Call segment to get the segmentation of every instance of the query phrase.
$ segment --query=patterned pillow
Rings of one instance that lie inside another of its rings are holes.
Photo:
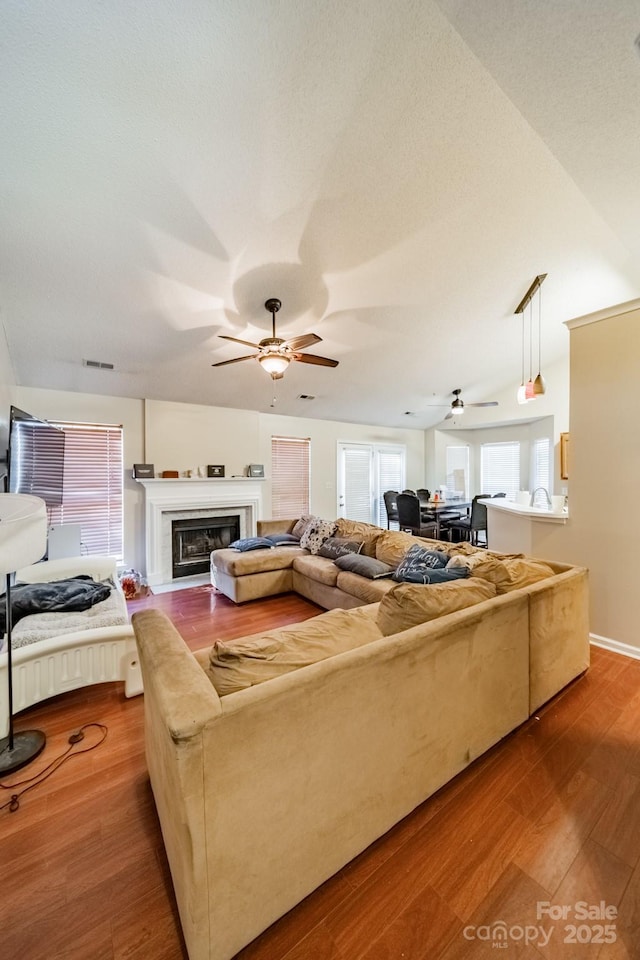
[[[405,554],[399,564],[393,576],[394,580],[401,582],[409,579],[407,574],[423,574],[436,569],[444,569],[449,559],[447,555],[439,551],[427,549],[416,543]],[[417,582],[430,582],[419,578]],[[411,577],[416,582],[415,577]]]
[[[317,555],[324,541],[333,535],[335,531],[336,525],[335,521],[322,520],[318,518],[314,518],[302,535],[300,541],[300,546],[309,550],[312,555]]]
[[[329,537],[322,544],[318,552],[320,556],[334,560],[346,554],[359,554],[362,547],[362,542],[355,541],[344,538],[334,537]]]

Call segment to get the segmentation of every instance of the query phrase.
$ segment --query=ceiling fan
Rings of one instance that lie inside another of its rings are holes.
[[[443,419],[448,419],[454,416],[464,414],[465,404],[460,397],[461,389],[457,388],[452,391],[454,398],[450,404],[430,404],[427,406],[450,406],[449,411]],[[489,407],[498,405],[498,401],[486,401],[482,402],[472,402],[465,405],[472,407]]]
[[[281,301],[276,298],[271,298],[265,301],[265,307],[272,315],[272,336],[263,339],[257,344],[241,339],[225,335],[220,335],[222,339],[242,344],[257,349],[257,353],[211,364],[214,368],[255,358],[270,375],[273,380],[282,378],[291,360],[322,366],[333,367],[338,366],[338,361],[316,355],[301,353],[300,350],[322,341],[322,338],[313,333],[285,339],[276,336],[276,322],[275,315],[281,307]]]

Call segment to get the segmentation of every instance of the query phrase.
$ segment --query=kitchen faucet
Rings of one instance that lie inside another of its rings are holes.
[[[548,507],[551,508],[552,504],[551,498],[546,488],[542,487],[537,487],[532,493],[530,499],[530,507],[534,507],[535,496],[538,491],[542,491],[546,498]]]

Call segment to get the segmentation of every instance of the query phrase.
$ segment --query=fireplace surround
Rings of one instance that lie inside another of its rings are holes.
[[[174,521],[213,519],[233,515],[238,517],[239,537],[255,536],[258,519],[262,519],[262,493],[265,480],[250,478],[178,478],[170,479],[136,480],[143,486],[145,493],[145,541],[146,577],[150,586],[166,584],[178,579],[174,574],[172,559],[172,525]]]

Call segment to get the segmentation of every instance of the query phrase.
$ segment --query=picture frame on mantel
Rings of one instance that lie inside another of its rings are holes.
[[[560,435],[560,475],[561,479],[566,480],[569,478],[568,469],[569,469],[568,458],[568,452],[570,435],[569,432],[562,432]]]
[[[264,478],[264,464],[250,464],[248,468],[248,476],[255,478]]]
[[[225,478],[225,465],[207,465],[207,478]]]

